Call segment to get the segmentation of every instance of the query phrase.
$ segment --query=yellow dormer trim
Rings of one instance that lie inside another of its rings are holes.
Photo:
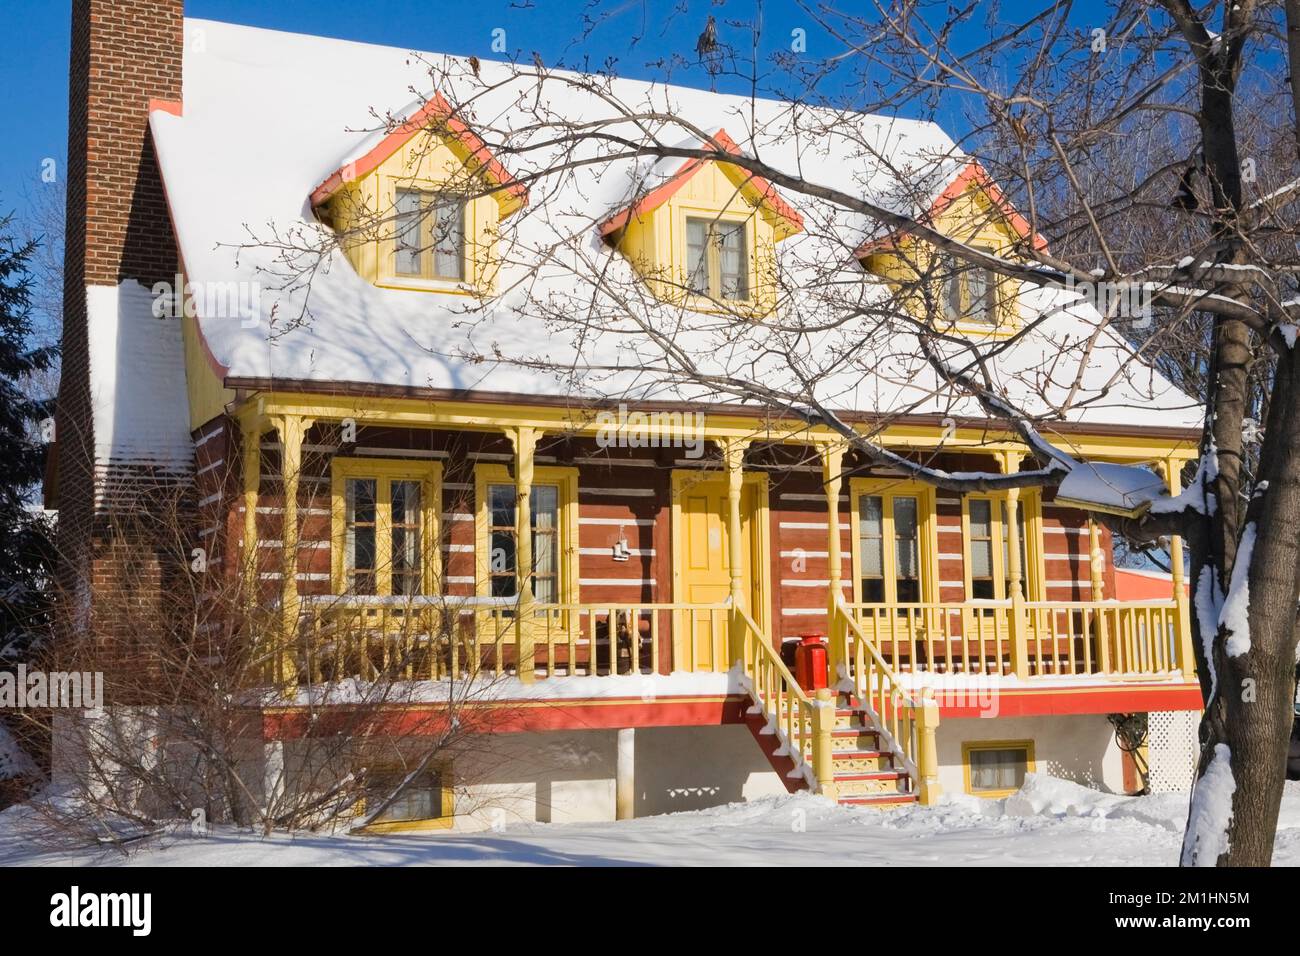
[[[1008,338],[1021,330],[1017,280],[989,274],[987,280],[993,300],[993,320],[988,322],[961,318],[952,319],[945,315],[946,281],[940,276],[941,254],[935,247],[902,232],[865,245],[857,254],[866,271],[884,279],[897,291],[901,291],[908,311],[921,322],[929,318],[936,331],[962,335],[975,340]],[[948,237],[1005,258],[1022,258],[1026,245],[1041,250],[1047,244],[1009,204],[981,166],[970,162],[937,198],[923,219],[927,225]],[[972,307],[967,289],[961,290],[961,314],[968,314]]]
[[[625,256],[658,299],[703,313],[734,313],[757,318],[772,312],[777,296],[776,243],[792,233],[784,226],[779,232],[775,224],[783,219],[767,210],[762,202],[754,203],[744,189],[739,189],[720,163],[705,163],[663,201],[650,209],[638,209],[610,236],[615,247]],[[748,297],[739,300],[690,293],[687,247],[688,220],[697,218],[720,226],[737,225],[743,228],[747,274]]]
[[[494,292],[498,262],[499,222],[528,203],[528,192],[492,155],[484,143],[457,118],[445,100],[435,93],[413,116],[358,159],[346,163],[314,189],[310,199],[320,218],[335,230],[345,254],[361,277],[380,287],[484,296]],[[398,190],[414,190],[426,195],[456,197],[465,204],[461,277],[452,278],[402,274],[397,267],[396,219]]]

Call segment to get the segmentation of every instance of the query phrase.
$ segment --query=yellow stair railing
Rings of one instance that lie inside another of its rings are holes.
[[[833,693],[828,689],[822,689],[812,698],[800,687],[753,618],[741,607],[733,607],[732,621],[739,623],[741,632],[738,665],[742,668],[744,688],[754,703],[749,713],[765,716],[768,729],[776,735],[784,752],[778,750],[778,755],[789,756],[812,791],[835,798],[832,731],[835,724],[835,707]]]
[[[892,750],[917,787],[920,804],[934,804],[942,793],[938,778],[936,731],[939,724],[938,703],[925,693],[916,694],[903,685],[896,672],[886,661],[876,646],[866,635],[842,599],[836,599],[831,631],[833,639],[843,643],[832,650],[831,659],[838,662],[841,672],[831,678],[842,682],[836,688],[851,693],[872,719],[881,735],[881,743]]]

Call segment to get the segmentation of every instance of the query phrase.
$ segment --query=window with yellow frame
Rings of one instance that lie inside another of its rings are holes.
[[[534,600],[541,604],[572,603],[578,598],[578,472],[574,467],[535,467],[531,488],[530,521],[532,548],[532,587]],[[481,596],[509,597],[517,594],[517,488],[514,478],[505,465],[483,464],[476,467],[476,593]]]
[[[381,287],[460,294],[484,294],[493,288],[500,208],[491,196],[474,195],[476,185],[454,171],[447,171],[445,180],[381,174],[376,184],[374,202],[379,210],[379,225],[374,243],[374,281]]]
[[[937,600],[937,531],[934,488],[923,483],[894,479],[855,478],[850,480],[853,547],[854,600],[859,603],[895,605],[901,603],[931,602]]]
[[[976,338],[1006,338],[1020,329],[1015,303],[1014,283],[989,269],[964,261],[949,253],[910,241],[904,241],[890,251],[874,253],[863,258],[862,263],[865,270],[884,279],[918,319],[931,318],[936,328]],[[981,252],[1005,256],[1010,252],[1010,244],[986,230],[962,240]]]
[[[1004,494],[971,494],[962,496],[962,523],[964,550],[965,590],[968,600],[1005,600],[1011,596],[1007,500]],[[1017,511],[1020,545],[1022,591],[1027,600],[1044,600],[1043,558],[1041,547],[1041,506],[1036,489],[1021,489]]]
[[[409,596],[439,593],[439,554],[438,541],[442,466],[436,462],[416,462],[379,459],[336,457],[331,464],[332,516],[332,582],[335,593],[382,596]]]
[[[706,312],[727,308],[743,314],[760,314],[772,306],[774,266],[771,256],[771,241],[758,213],[750,208],[724,209],[678,203],[672,205],[676,235],[674,256],[681,285],[691,308]]]
[[[975,796],[991,798],[1005,797],[1019,790],[1027,773],[1035,772],[1034,741],[1030,740],[994,741],[968,741],[962,743],[962,757],[965,791]]]
[[[382,766],[368,771],[366,779],[366,794],[360,809],[364,816],[369,810],[401,788],[401,792],[365,826],[365,831],[372,833],[400,832],[429,829],[450,828],[454,821],[454,795],[451,765],[444,764],[426,768],[409,780],[413,769],[394,764]]]
[[[936,255],[934,271],[939,293],[937,297],[944,319],[952,326],[977,332],[994,330],[1001,326],[1006,318],[1001,287],[1002,281],[997,273],[984,267],[960,260],[945,251]],[[998,255],[998,249],[987,245],[971,244],[976,250],[991,255]]]

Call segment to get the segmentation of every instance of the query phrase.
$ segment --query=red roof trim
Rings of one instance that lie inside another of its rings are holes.
[[[1034,249],[1040,251],[1047,249],[1047,241],[1041,234],[1033,233],[1027,220],[1014,209],[1001,190],[978,161],[971,160],[933,201],[929,209],[917,221],[930,224],[951,204],[971,187],[975,186],[983,190],[995,206],[1002,212],[1009,224],[1021,239],[1031,240]],[[859,247],[855,254],[859,258],[895,245],[904,232],[898,230],[886,236],[868,242]]]
[[[600,224],[599,231],[602,236],[607,236],[623,227],[633,219],[660,206],[685,185],[694,174],[708,162],[713,161],[700,158],[693,158],[688,160],[665,182],[641,197],[629,207],[623,209]],[[791,223],[794,232],[803,231],[803,217],[781,197],[772,183],[763,177],[746,172],[747,177],[742,185],[758,193],[761,201],[765,203],[777,214]],[[738,144],[721,128],[713,137],[717,145],[729,153],[740,155],[741,151]]]
[[[495,158],[482,139],[454,114],[451,106],[441,94],[435,91],[420,109],[360,158],[341,167],[319,184],[311,193],[311,203],[314,208],[329,199],[341,186],[371,172],[386,160],[417,133],[424,129],[432,122],[441,122],[451,134],[466,150],[475,166],[483,171],[509,195],[522,205],[528,203],[528,190]]]

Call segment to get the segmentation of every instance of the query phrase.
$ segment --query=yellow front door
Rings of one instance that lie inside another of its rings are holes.
[[[727,482],[724,478],[700,480],[696,475],[679,477],[680,536],[672,548],[680,591],[674,600],[697,606],[724,602],[730,593],[730,577]],[[695,612],[679,614],[677,646],[684,657],[677,666],[687,670],[726,670],[733,662],[727,659],[727,616],[725,612]],[[753,572],[761,557],[761,524],[759,519],[762,476],[753,476],[760,480],[747,480],[742,490],[742,575],[746,608],[760,624],[766,616],[760,575]]]

